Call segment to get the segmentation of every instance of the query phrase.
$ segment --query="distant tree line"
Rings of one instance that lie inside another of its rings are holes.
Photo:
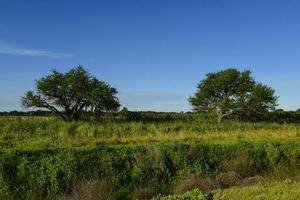
[[[0,116],[54,116],[54,114],[50,111],[44,110],[28,111],[20,111],[14,110],[16,111],[8,111],[0,112]]]
[[[196,121],[200,123],[209,121],[214,122],[214,116],[213,114],[193,112],[164,112],[142,111],[131,111],[123,112],[120,111],[116,112],[103,113],[96,118],[91,118],[92,113],[88,112],[83,112],[80,120],[84,120],[109,121],[116,121],[123,122],[121,121],[154,122],[162,122],[178,120],[185,122]],[[280,109],[273,111],[261,113],[261,114],[249,117],[238,116],[232,115],[226,119],[233,120],[245,121],[254,122],[259,122],[263,121],[266,122],[289,123],[300,123],[300,110],[294,111],[285,111]],[[55,114],[50,111],[39,110],[37,111],[26,111],[28,112],[20,111],[0,112],[0,116],[55,116]]]
[[[85,120],[108,121],[137,121],[150,122],[173,121],[173,120],[190,121],[202,118],[207,120],[207,117],[202,114],[191,112],[165,112],[143,111],[128,111],[127,108],[123,109],[117,112],[105,112],[95,116],[91,111],[83,111],[81,115],[81,120]],[[55,116],[54,112],[42,110],[38,110],[36,111],[16,111],[4,112],[0,112],[0,116]]]

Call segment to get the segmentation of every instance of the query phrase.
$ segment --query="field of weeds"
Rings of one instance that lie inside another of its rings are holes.
[[[205,196],[214,192],[214,198],[224,199],[235,194],[243,196],[243,199],[253,199],[255,194],[260,195],[256,190],[270,187],[270,192],[276,194],[277,182],[284,186],[291,183],[291,187],[298,182],[286,183],[281,180],[292,179],[300,175],[300,126],[296,124],[257,123],[229,121],[219,124],[201,119],[195,119],[188,121],[176,120],[172,121],[152,122],[138,121],[116,122],[65,122],[52,117],[0,117],[0,199],[135,199],[168,198],[162,195],[175,194],[173,199],[179,195],[189,191],[193,194],[199,190]],[[271,183],[265,186],[260,185],[260,181]],[[248,187],[248,182],[258,185]]]

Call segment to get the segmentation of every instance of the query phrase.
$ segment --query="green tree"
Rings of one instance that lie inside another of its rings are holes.
[[[194,96],[190,97],[189,100],[195,111],[208,112],[214,112],[217,116],[217,121],[221,122],[224,117],[235,114],[241,116],[247,116],[275,109],[278,97],[274,95],[275,91],[271,88],[260,83],[257,83],[251,75],[251,71],[248,70],[242,71],[230,68],[229,69],[223,70],[213,73],[208,73],[205,79],[200,82],[197,87],[197,90]]]
[[[115,111],[119,109],[120,105],[117,96],[117,90],[105,82],[99,80],[95,77],[89,74],[82,66],[78,66],[64,73],[54,70],[48,75],[36,81],[36,92],[28,91],[22,99],[22,105],[27,108],[34,107],[47,109],[59,115],[62,119],[71,121],[72,120],[78,120],[84,110],[95,112],[100,112]]]

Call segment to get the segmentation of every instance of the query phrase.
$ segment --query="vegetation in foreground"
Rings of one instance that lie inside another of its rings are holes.
[[[234,187],[227,189],[221,190],[217,190],[209,193],[201,191],[202,190],[196,189],[190,191],[181,195],[177,195],[159,196],[151,200],[238,200],[262,200],[266,199],[281,200],[296,200],[300,199],[300,181],[294,181],[290,179],[286,179],[286,180],[278,182],[267,182],[269,183],[262,182],[252,186],[240,187]]]
[[[298,124],[254,123],[227,121],[220,124],[201,118],[160,122],[141,122],[137,121],[125,122],[98,122],[86,121],[67,122],[51,117],[0,117],[0,142],[1,146],[0,157],[0,199],[130,199],[149,199],[159,194],[182,193],[197,188],[205,192],[239,185],[247,178],[257,176],[272,180],[298,176],[300,168],[300,161],[299,128]]]

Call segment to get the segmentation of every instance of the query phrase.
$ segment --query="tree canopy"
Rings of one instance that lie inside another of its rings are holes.
[[[120,105],[117,96],[117,90],[105,82],[97,79],[81,66],[78,66],[64,73],[54,70],[48,75],[36,81],[36,91],[28,91],[22,99],[22,105],[27,108],[34,107],[47,109],[59,115],[63,120],[79,120],[83,110],[98,112],[102,112],[115,111],[119,109]]]
[[[278,96],[275,96],[275,91],[271,88],[261,83],[256,82],[251,75],[251,71],[248,70],[242,71],[236,69],[230,68],[229,69],[207,74],[205,79],[200,82],[197,87],[197,90],[194,96],[190,97],[189,100],[195,111],[208,112],[215,112],[220,123],[224,117],[235,114],[241,116],[248,116],[271,110],[274,110],[277,105]]]

